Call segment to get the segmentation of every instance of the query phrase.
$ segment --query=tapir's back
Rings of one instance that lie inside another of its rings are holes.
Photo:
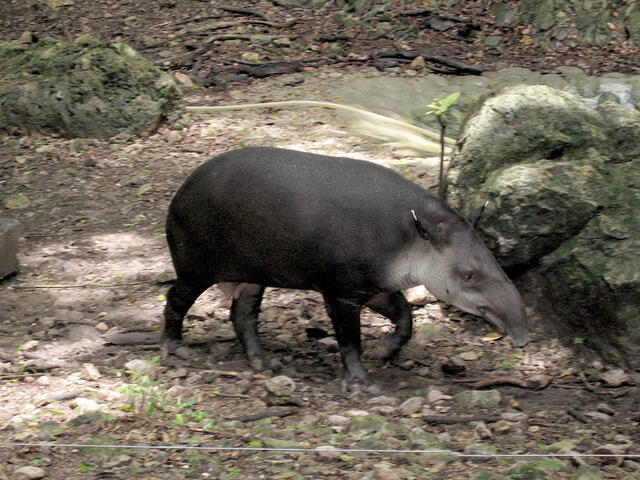
[[[269,285],[319,289],[331,277],[349,276],[348,280],[354,282],[358,275],[375,278],[390,255],[396,255],[416,234],[411,222],[411,209],[419,209],[431,194],[387,168],[364,161],[324,156],[273,148],[245,148],[220,155],[203,164],[187,179],[172,201],[167,222],[168,239],[177,269],[194,270],[194,263],[211,266],[206,274],[215,276],[215,281],[244,281]]]

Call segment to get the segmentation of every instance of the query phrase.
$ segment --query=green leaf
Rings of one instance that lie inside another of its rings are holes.
[[[575,337],[573,341],[574,344],[583,344],[585,340],[584,338],[579,337]]]

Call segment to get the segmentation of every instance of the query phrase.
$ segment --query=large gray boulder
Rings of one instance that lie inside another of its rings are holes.
[[[593,110],[572,95],[544,86],[522,86],[506,89],[487,99],[480,108],[464,125],[447,177],[447,199],[464,212],[490,201],[479,226],[480,232],[503,265],[519,273],[520,286],[538,297],[538,308],[555,324],[564,339],[584,338],[609,359],[640,365],[640,269],[640,113],[609,102]]]
[[[26,132],[56,133],[66,137],[83,137],[106,138],[122,133],[147,135],[152,132],[164,121],[173,121],[180,117],[181,99],[179,90],[173,79],[156,68],[133,49],[123,44],[102,42],[89,37],[80,37],[72,43],[50,40],[27,46],[13,43],[0,43],[0,63],[3,67],[0,73],[0,130]]]

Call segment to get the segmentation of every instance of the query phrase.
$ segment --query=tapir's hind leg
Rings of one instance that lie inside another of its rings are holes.
[[[398,354],[402,346],[410,339],[412,332],[412,316],[410,306],[401,292],[396,292],[392,293],[382,293],[375,296],[366,303],[366,306],[388,318],[395,326],[394,331],[385,337],[382,344],[379,348],[379,352],[378,356],[385,361],[390,360]]]
[[[230,315],[236,334],[242,345],[249,364],[254,369],[259,371],[266,370],[278,370],[280,366],[279,362],[272,360],[267,360],[259,340],[257,330],[257,324],[260,308],[265,286],[256,284],[240,283],[235,288],[233,292],[233,301],[231,306]]]
[[[168,290],[166,305],[164,311],[165,322],[161,342],[161,349],[162,357],[166,358],[169,354],[174,353],[175,349],[182,343],[182,333],[183,319],[189,309],[195,301],[210,285],[188,282],[178,277],[175,284]]]

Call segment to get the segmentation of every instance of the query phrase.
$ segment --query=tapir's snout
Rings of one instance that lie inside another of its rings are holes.
[[[524,331],[518,331],[517,333],[511,332],[510,331],[511,340],[512,338],[512,343],[514,347],[522,347],[526,345],[529,341],[529,337],[528,333],[525,329]]]

